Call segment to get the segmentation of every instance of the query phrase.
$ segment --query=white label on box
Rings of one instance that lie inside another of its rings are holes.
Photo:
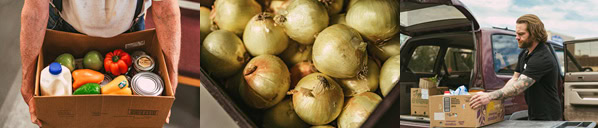
[[[445,120],[445,113],[443,112],[435,112],[434,115],[434,120]]]
[[[422,99],[428,99],[428,95],[429,97],[428,93],[429,95],[428,91],[429,93],[428,89],[421,89],[421,93],[422,97],[421,95]]]

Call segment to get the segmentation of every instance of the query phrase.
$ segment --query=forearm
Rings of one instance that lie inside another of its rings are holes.
[[[520,75],[522,76],[517,79],[511,79],[503,88],[496,91],[490,93],[491,99],[502,99],[515,96],[521,93],[531,86],[536,81],[524,75]]]
[[[48,19],[48,13],[49,5],[48,1],[42,0],[36,1],[30,0],[26,0],[22,10],[21,19],[20,44],[20,50],[22,67],[23,79],[22,77],[23,82],[22,86],[33,86],[34,84],[33,78],[36,72],[35,71],[36,60],[42,46]],[[21,91],[22,91],[23,98],[27,101],[31,98],[33,93],[34,87],[22,87]]]
[[[156,26],[156,30],[159,42],[165,54],[167,61],[168,66],[170,71],[171,81],[173,85],[173,92],[176,88],[176,83],[178,83],[176,76],[178,76],[178,66],[180,54],[181,33],[180,12],[178,5],[177,0],[168,0],[166,1],[154,1],[152,8],[153,14],[153,19]]]

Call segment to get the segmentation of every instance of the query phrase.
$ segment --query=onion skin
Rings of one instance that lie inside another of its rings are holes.
[[[385,61],[381,69],[380,78],[380,88],[383,96],[386,96],[398,82],[400,77],[400,55],[396,55],[392,57]]]
[[[399,8],[397,0],[359,0],[350,7],[347,13],[346,17],[346,21],[348,25],[360,32],[362,36],[368,40],[375,43],[375,44],[382,43],[389,40],[396,35],[399,31]]]
[[[340,14],[339,14],[331,16],[330,23],[329,23],[330,25],[339,24],[345,24],[346,26],[346,14],[344,13]]]
[[[311,61],[312,59],[312,46],[314,45],[302,45],[292,40],[290,40],[289,45],[286,50],[279,54],[280,57],[288,66],[295,65],[298,63],[306,61]]]
[[[224,30],[217,30],[209,34],[204,41],[200,50],[200,61],[204,63],[199,64],[210,74],[218,78],[224,78],[228,77],[241,70],[243,66],[249,57],[246,51],[242,41],[234,33]]]
[[[299,118],[295,111],[294,112],[293,105],[291,99],[285,99],[273,107],[265,111],[264,116],[264,120],[263,127],[266,128],[307,128],[309,125]]]
[[[391,57],[391,56],[400,55],[400,40],[399,36],[396,36],[384,44],[376,45],[368,45],[368,52],[372,55],[376,57],[382,61],[384,61]]]
[[[360,78],[360,76],[354,78],[346,79],[338,79],[341,86],[343,90],[345,97],[350,97],[357,94],[365,92],[374,92],[378,88],[380,68],[375,61],[371,58],[368,59],[366,76],[364,78]]]
[[[332,15],[337,14],[342,10],[344,2],[344,0],[318,0],[323,3],[327,9],[327,11],[328,15]]]
[[[281,101],[285,97],[286,93],[289,89],[290,81],[290,74],[284,62],[277,57],[272,55],[261,55],[254,58],[248,63],[243,71],[244,79],[245,77],[246,85],[240,85],[239,90],[240,95],[245,103],[249,106],[253,108],[260,109],[266,109],[271,107],[275,105]]]
[[[281,13],[275,17],[275,21],[279,24],[283,25],[288,36],[299,43],[305,45],[313,44],[316,35],[321,31],[328,26],[329,20],[326,8],[321,3],[316,0],[292,0],[285,10],[281,11]]]
[[[213,20],[217,25],[218,29],[227,30],[232,32],[239,36],[243,35],[243,31],[251,18],[262,11],[262,6],[254,0],[216,0],[214,4],[213,10]]]
[[[290,69],[291,77],[291,84],[290,89],[293,89],[302,78],[312,73],[318,72],[317,71],[311,62],[301,62],[299,63],[298,63]]]
[[[287,48],[289,39],[284,30],[281,26],[274,25],[273,14],[265,12],[266,13],[261,13],[255,16],[251,19],[247,25],[243,34],[243,40],[246,48],[249,53],[253,56],[257,56],[267,54],[273,55],[277,55],[283,52]]]
[[[200,7],[200,41],[203,42],[203,41],[208,34],[211,33],[211,27],[212,22],[209,17],[211,10],[205,7]]]
[[[358,1],[360,0],[349,0],[349,4],[348,2],[346,10],[349,10],[352,6],[354,4]]]
[[[378,104],[382,101],[382,98],[376,94],[371,92],[365,92],[356,95],[352,98],[347,101],[347,103],[338,119],[338,124],[339,128],[358,128],[366,121],[369,116],[374,110]]]
[[[289,5],[291,0],[275,0],[271,1],[271,2],[269,6],[269,9],[276,14],[280,14],[280,10],[285,10],[288,6]]]
[[[327,28],[318,35],[313,47],[313,62],[316,68],[321,72],[335,78],[351,78],[356,77],[358,73],[365,69],[367,62],[367,55],[366,51],[367,43],[363,42],[361,37],[357,31],[343,24],[336,24]]]
[[[300,80],[295,89],[288,92],[293,95],[293,105],[295,110],[300,118],[307,123],[313,125],[322,125],[327,124],[331,122],[337,118],[341,111],[343,105],[344,99],[343,93],[341,88],[333,79],[326,75],[321,73],[313,73]]]

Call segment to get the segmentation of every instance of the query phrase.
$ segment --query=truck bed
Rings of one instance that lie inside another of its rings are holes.
[[[418,128],[427,128],[431,126],[429,124],[430,120],[428,117],[419,116],[405,115],[404,115],[400,115],[400,124],[401,128],[405,127]]]

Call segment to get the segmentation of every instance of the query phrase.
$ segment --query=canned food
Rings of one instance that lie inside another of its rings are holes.
[[[157,96],[161,95],[164,89],[164,84],[162,80],[158,75],[151,72],[142,72],[138,73],[134,76],[133,77],[131,81],[131,88],[132,90],[135,95],[152,96]]]
[[[139,56],[144,55],[148,55],[143,51],[136,51],[131,54],[132,60],[136,60]]]
[[[130,76],[126,75],[125,75],[126,80],[129,82],[131,82],[131,78],[132,79]]]
[[[104,80],[100,83],[100,87],[102,87],[112,81],[112,77],[111,79],[110,75],[106,74],[104,74]]]
[[[137,73],[142,72],[149,72],[153,71],[154,67],[155,67],[155,63],[153,59],[150,56],[146,55],[141,55],[134,61],[133,66],[134,68]]]

